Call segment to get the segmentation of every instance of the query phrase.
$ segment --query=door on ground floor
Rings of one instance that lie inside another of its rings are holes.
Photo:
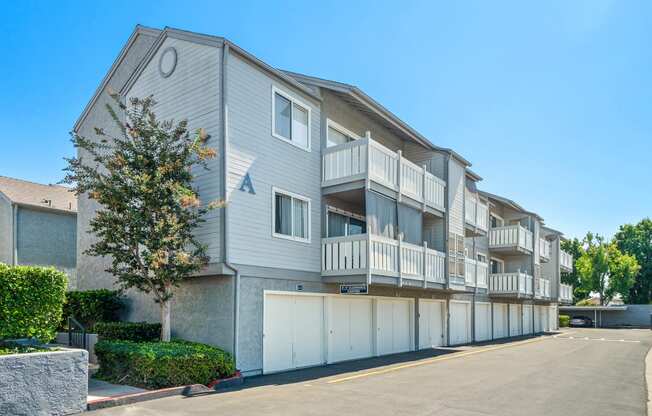
[[[467,301],[450,301],[450,345],[457,345],[471,342],[471,303]]]
[[[418,303],[419,315],[419,348],[421,349],[437,347],[445,345],[445,320],[446,312],[445,301],[441,300],[419,299]]]
[[[551,305],[549,310],[550,328],[551,332],[559,329],[558,322],[559,324],[557,306],[555,305]]]
[[[521,330],[522,322],[522,312],[520,304],[509,304],[509,336],[517,336],[522,334]]]
[[[534,332],[537,333],[542,332],[543,329],[542,324],[542,307],[539,305],[535,305],[534,308]]]
[[[377,311],[376,327],[377,333],[377,355],[383,355],[409,351],[413,349],[411,322],[413,322],[411,318],[414,312],[413,302],[409,299],[401,299],[379,298],[376,303]]]
[[[491,311],[491,304],[487,302],[476,302],[475,307],[475,341],[479,342],[482,341],[490,340],[492,336]]]
[[[324,363],[323,347],[324,343],[323,332],[324,312],[324,296],[296,295],[266,294],[264,304],[263,359],[263,369],[265,373],[317,365]]]
[[[493,339],[503,338],[508,336],[508,304],[500,303],[493,303]]]
[[[532,305],[523,305],[522,308],[523,313],[522,326],[523,330],[523,334],[532,334],[533,313],[533,309]]]
[[[335,362],[369,357],[373,355],[373,310],[372,299],[363,297],[330,296],[325,299],[328,312],[328,362]]]

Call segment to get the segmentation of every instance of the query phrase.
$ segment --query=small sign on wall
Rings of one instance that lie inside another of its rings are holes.
[[[247,172],[244,177],[242,181],[241,185],[239,189],[240,191],[247,192],[254,195],[256,194],[252,181],[252,180],[249,173]]]
[[[340,294],[360,295],[364,294],[368,294],[368,288],[367,284],[344,284],[340,285]]]

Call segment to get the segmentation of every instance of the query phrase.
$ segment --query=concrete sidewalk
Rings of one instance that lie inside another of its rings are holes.
[[[122,385],[118,385],[95,379],[90,377],[88,381],[88,391],[87,402],[90,403],[111,398],[122,396],[129,394],[144,392],[148,390],[135,387]]]

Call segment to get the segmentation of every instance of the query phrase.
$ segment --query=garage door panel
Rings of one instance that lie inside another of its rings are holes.
[[[462,344],[470,342],[470,334],[471,330],[470,323],[471,307],[470,303],[462,302],[456,302],[450,301],[450,344],[453,345]]]
[[[513,304],[509,304],[509,316],[510,336],[514,336],[521,335],[521,326],[522,316],[521,305]]]
[[[532,305],[523,305],[522,309],[523,313],[523,334],[531,334],[532,332],[532,328],[533,310]]]
[[[493,336],[495,339],[507,337],[508,335],[508,308],[507,304],[497,303],[493,303]]]
[[[382,355],[403,352],[411,350],[411,321],[410,317],[412,309],[412,304],[409,300],[397,299],[378,299],[377,304],[377,331],[378,335],[377,342],[377,354]]]
[[[424,299],[419,299],[419,349],[438,347],[444,345],[444,315],[445,303],[441,301],[437,301]]]
[[[295,326],[294,353],[294,359],[295,367],[302,367],[323,364],[323,297],[303,296],[296,296],[295,301],[294,322]]]
[[[488,303],[476,303],[475,308],[475,337],[476,341],[485,341],[491,339],[491,305]]]
[[[364,298],[331,297],[330,309],[329,354],[329,362],[334,362],[369,357],[373,355],[372,332],[373,328],[372,311],[372,300]]]
[[[293,367],[292,351],[293,335],[293,325],[291,324],[293,313],[293,298],[287,296],[277,295],[267,295],[265,303],[264,342],[264,372],[270,372],[284,370]]]

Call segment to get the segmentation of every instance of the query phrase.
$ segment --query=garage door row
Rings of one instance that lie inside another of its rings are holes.
[[[267,373],[409,351],[414,349],[415,307],[414,299],[380,297],[329,295],[309,293],[292,293],[266,292],[264,300],[263,372]],[[510,328],[514,319],[507,319],[507,313],[519,316],[532,313],[531,306],[520,309],[520,305],[494,304],[493,310],[494,322],[492,331],[491,304],[476,303],[476,340],[485,340],[517,334],[516,327]],[[418,303],[419,348],[430,348],[445,345],[446,323],[446,302],[442,300],[420,299]],[[450,344],[454,345],[472,342],[472,313],[471,302],[450,300]],[[532,324],[524,331],[519,333],[532,333]],[[519,310],[512,310],[510,306],[519,306]],[[519,331],[523,331],[521,324],[517,324]]]

